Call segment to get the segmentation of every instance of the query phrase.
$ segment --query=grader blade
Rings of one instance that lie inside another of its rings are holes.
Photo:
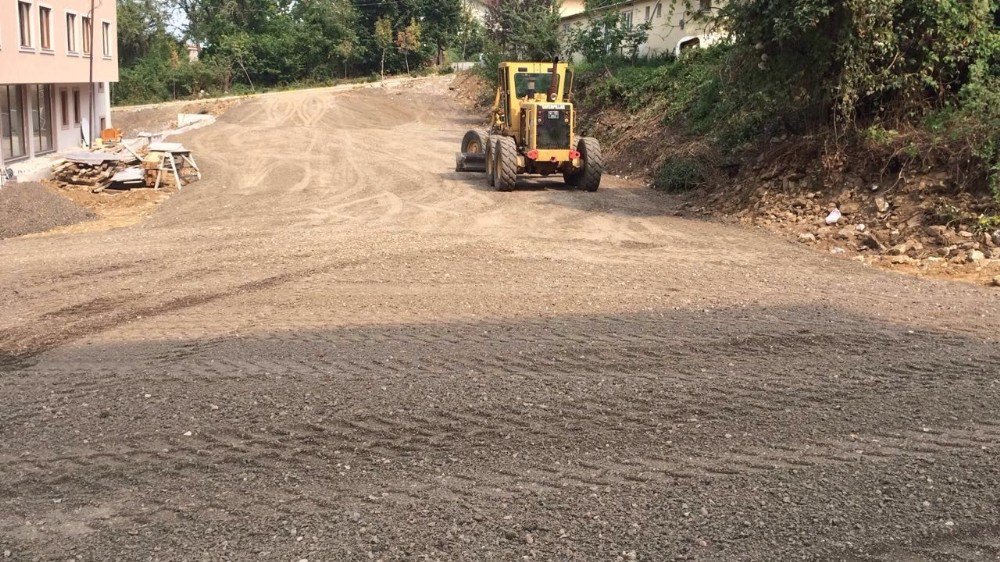
[[[485,154],[481,152],[469,153],[464,153],[460,152],[456,154],[456,171],[461,172],[486,172],[486,163]]]

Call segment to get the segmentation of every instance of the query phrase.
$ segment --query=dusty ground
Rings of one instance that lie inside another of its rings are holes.
[[[380,90],[300,92],[261,97],[227,112],[216,125],[181,138],[198,153],[207,178],[165,201],[158,212],[132,227],[0,241],[0,405],[0,553],[12,559],[97,558],[337,560],[374,558],[573,559],[996,558],[1000,553],[1000,355],[995,289],[891,274],[741,228],[666,216],[664,195],[612,177],[594,194],[562,190],[556,182],[531,181],[514,193],[493,193],[481,177],[451,172],[459,135],[476,119],[448,101],[445,78]]]

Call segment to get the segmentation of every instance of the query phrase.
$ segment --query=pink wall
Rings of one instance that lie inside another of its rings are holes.
[[[0,0],[0,84],[57,83],[80,83],[89,81],[90,57],[83,54],[83,37],[82,20],[90,12],[90,0],[30,0],[30,14],[31,48],[21,47],[18,0]],[[95,0],[95,14],[93,18],[93,44],[94,82],[114,82],[118,81],[116,2],[112,0]],[[50,43],[48,49],[43,49],[40,20],[42,8],[48,8],[50,16],[49,31]],[[75,14],[74,30],[76,47],[74,51],[69,50],[67,26],[67,14]],[[106,57],[104,51],[104,23],[109,23],[108,44],[110,52]]]

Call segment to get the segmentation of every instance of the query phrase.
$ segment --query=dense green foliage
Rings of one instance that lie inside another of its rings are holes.
[[[113,91],[115,103],[137,103],[197,95],[203,90],[210,94],[281,87],[291,84],[325,84],[339,78],[415,70],[431,64],[443,64],[448,50],[468,57],[483,47],[482,26],[471,17],[461,0],[295,0],[172,0],[172,5],[156,0],[118,0],[121,81]],[[190,40],[203,46],[199,62],[189,62],[185,44]],[[167,22],[180,13],[186,21],[183,29],[167,32]],[[377,33],[376,22],[384,22],[384,37]]]
[[[487,43],[487,72],[493,76],[499,60],[551,60],[562,53],[562,46],[559,33],[559,2],[555,0],[494,0],[489,3],[485,20]]]
[[[996,23],[997,4],[988,0],[803,0],[792,3],[782,0],[761,0],[729,3],[720,13],[720,24],[732,33],[737,54],[736,68],[745,69],[741,78],[759,85],[767,84],[776,94],[799,109],[818,105],[823,111],[831,107],[844,119],[888,113],[911,116],[918,112],[956,102],[963,88],[978,79],[971,70],[977,67],[984,71],[997,64],[1000,53],[1000,30]]]
[[[949,153],[982,169],[1000,197],[1000,1],[991,0],[746,0],[726,4],[713,18],[712,24],[729,35],[728,43],[675,61],[605,64],[581,75],[582,88],[590,104],[615,104],[661,112],[665,121],[680,131],[703,135],[725,150],[734,150],[759,137],[781,132],[800,133],[823,125],[862,141],[872,138],[872,132],[904,129],[914,131],[901,153],[918,157],[932,145],[936,153]],[[671,165],[664,178],[686,177],[688,167]],[[879,134],[879,142],[896,142]]]
[[[596,62],[611,58],[624,57],[633,61],[638,58],[639,47],[646,42],[653,23],[648,21],[637,25],[629,25],[623,21],[620,12],[616,10],[593,11],[587,10],[587,23],[572,29],[566,38],[571,52],[580,53],[587,61]]]

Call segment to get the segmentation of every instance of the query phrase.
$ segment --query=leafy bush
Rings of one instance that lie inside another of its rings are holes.
[[[577,26],[569,32],[568,42],[571,52],[581,53],[589,61],[594,62],[622,56],[629,60],[636,60],[639,55],[639,48],[648,38],[649,32],[652,28],[652,22],[648,21],[637,25],[627,25],[623,20],[622,14],[616,10],[610,10],[603,13],[588,12],[587,24]]]
[[[710,171],[706,163],[696,157],[673,157],[665,160],[657,170],[654,179],[654,186],[658,189],[670,192],[678,192],[691,190],[702,186],[706,183]]]
[[[996,0],[800,0],[794,3],[783,0],[753,0],[727,3],[720,11],[720,24],[731,32],[738,61],[734,66],[744,85],[772,90],[776,103],[799,110],[822,114],[831,108],[844,120],[889,114],[906,117],[955,101],[964,85],[970,84],[971,68],[995,60],[1000,50],[1000,28],[996,25],[997,5]]]
[[[589,107],[615,106],[630,112],[655,112],[676,132],[703,136],[723,150],[733,150],[755,140],[784,132],[798,134],[828,125],[874,147],[883,147],[912,160],[961,162],[961,173],[986,180],[1000,203],[1000,0],[749,0],[726,3],[711,23],[728,32],[727,44],[689,53],[678,60],[661,60],[654,64],[584,64],[579,89]],[[657,183],[670,186],[688,185],[698,167],[668,161]]]

